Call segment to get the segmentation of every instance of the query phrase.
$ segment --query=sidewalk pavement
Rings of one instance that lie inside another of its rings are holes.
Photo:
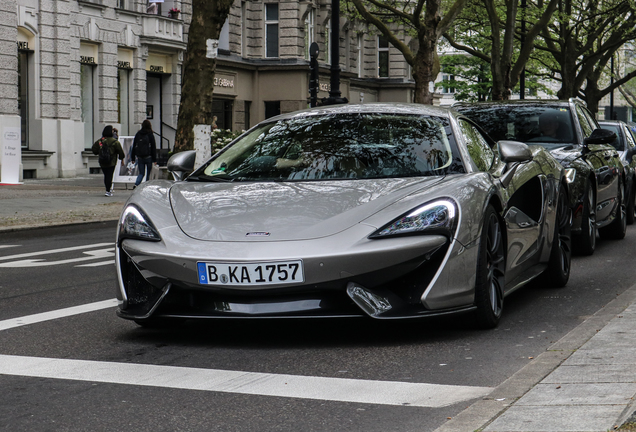
[[[438,428],[435,432],[604,432],[616,430],[636,431],[636,427],[630,429],[625,423],[636,422],[636,346],[636,284],[573,330],[496,388],[485,398],[476,402]],[[0,185],[0,243],[3,232],[52,226],[117,220],[125,202],[132,192],[132,185],[115,184],[114,197],[106,197],[101,173],[66,179],[25,180],[22,185]]]

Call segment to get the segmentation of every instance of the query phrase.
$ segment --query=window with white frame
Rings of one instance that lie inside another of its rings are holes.
[[[312,8],[311,10],[309,10],[305,19],[304,27],[305,37],[305,59],[309,60],[310,56],[309,52],[311,44],[315,41],[314,37],[315,25],[315,12]]]
[[[442,77],[443,84],[442,91],[443,94],[454,94],[455,92],[455,88],[453,85],[455,81],[455,76],[450,74],[443,74]]]
[[[377,44],[378,48],[378,77],[389,77],[389,43],[386,38],[382,36],[378,36],[378,40]]]
[[[219,37],[219,49],[230,51],[229,33],[229,17],[227,17],[225,22],[221,30]]]
[[[356,49],[357,53],[357,67],[358,77],[363,77],[363,34],[358,34],[357,37],[357,45]]]
[[[325,26],[325,62],[329,64],[331,64],[331,20],[328,20]]]
[[[267,3],[265,6],[265,57],[279,57],[279,9],[277,3]]]

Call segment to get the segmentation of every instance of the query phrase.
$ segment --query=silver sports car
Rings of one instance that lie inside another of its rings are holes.
[[[168,165],[178,181],[159,180],[145,183],[132,194],[121,215],[117,234],[118,315],[146,326],[176,318],[369,317],[383,319],[424,317],[459,312],[474,313],[476,324],[483,328],[496,326],[501,316],[505,296],[540,275],[550,286],[565,286],[570,275],[570,213],[563,167],[542,148],[512,141],[492,142],[474,123],[452,110],[409,104],[368,104],[325,107],[276,116],[259,124],[221,150],[193,172],[195,152],[174,154]]]

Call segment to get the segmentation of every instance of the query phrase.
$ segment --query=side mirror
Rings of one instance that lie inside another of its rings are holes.
[[[183,180],[186,174],[193,171],[196,157],[196,150],[186,151],[177,153],[170,157],[168,161],[167,166],[168,171],[172,173],[176,180],[179,181]]]
[[[506,163],[513,163],[515,162],[519,163],[528,162],[533,159],[532,151],[525,143],[514,141],[503,140],[498,142],[498,149],[501,160]]]
[[[615,132],[607,129],[598,128],[594,130],[590,136],[584,139],[583,143],[584,145],[593,144],[609,144],[613,142],[617,139]]]
[[[514,141],[503,140],[498,142],[498,149],[501,161],[506,162],[506,170],[500,179],[500,181],[504,187],[508,187],[513,178],[514,174],[521,163],[526,163],[533,160],[533,155],[531,150],[525,143]]]

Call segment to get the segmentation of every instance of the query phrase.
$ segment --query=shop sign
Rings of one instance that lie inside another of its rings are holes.
[[[218,87],[229,88],[234,88],[234,79],[215,77],[214,80],[214,86]]]
[[[131,63],[128,61],[118,61],[117,63],[117,67],[120,69],[132,69]]]
[[[152,72],[160,73],[164,73],[164,67],[162,66],[150,65],[149,67],[149,71]]]
[[[26,51],[30,50],[28,41],[17,41],[18,50],[22,51]]]
[[[319,90],[322,91],[329,92],[331,90],[330,87],[330,83],[320,83],[319,86]]]
[[[80,56],[80,63],[83,64],[91,65],[95,65],[97,64],[94,57],[90,56]]]

